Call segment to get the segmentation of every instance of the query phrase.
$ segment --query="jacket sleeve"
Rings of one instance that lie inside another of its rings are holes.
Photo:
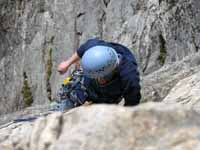
[[[130,83],[127,83],[127,89],[125,89],[125,92],[123,96],[125,100],[125,106],[131,106],[138,105],[140,102],[141,96],[140,91],[140,87],[135,87],[128,84]]]
[[[139,104],[141,98],[140,89],[141,89],[140,86],[139,81],[140,83],[139,73],[137,69],[137,65],[134,63],[130,61],[124,61],[121,65],[120,73],[122,85],[122,96],[124,97],[125,101],[125,106],[131,106]]]

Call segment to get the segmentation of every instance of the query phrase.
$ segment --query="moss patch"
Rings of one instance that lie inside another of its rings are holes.
[[[47,88],[47,91],[49,100],[51,100],[51,87],[50,80],[52,72],[53,63],[52,62],[52,53],[53,49],[51,47],[48,51],[48,57],[46,65],[46,82],[47,86],[46,84]]]
[[[52,58],[52,48],[50,48],[49,51],[48,58],[46,66],[46,80],[49,81],[52,73],[52,65],[53,67]]]
[[[159,35],[160,49],[160,54],[158,58],[159,63],[160,65],[164,65],[166,58],[167,53],[166,48],[166,43],[164,37],[163,38],[162,34]]]
[[[28,79],[25,71],[24,73],[24,80],[22,90],[23,100],[25,104],[26,107],[31,106],[31,105],[33,102],[33,98],[32,93],[30,87],[28,83]]]
[[[55,36],[51,36],[50,41],[51,44],[55,43],[54,42]]]

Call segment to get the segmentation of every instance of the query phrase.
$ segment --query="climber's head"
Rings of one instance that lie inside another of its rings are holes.
[[[119,63],[119,60],[118,55],[114,49],[110,47],[104,46],[96,46],[87,50],[84,54],[81,60],[81,65],[83,69],[84,74],[90,78],[96,79],[105,78],[103,79],[110,78],[111,78],[115,72],[115,70]]]

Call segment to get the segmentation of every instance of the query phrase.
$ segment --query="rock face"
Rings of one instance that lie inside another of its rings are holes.
[[[144,73],[148,73],[153,71],[157,69],[164,64],[168,62],[172,62],[180,60],[189,54],[197,52],[199,49],[200,24],[199,20],[200,12],[198,8],[200,4],[199,0],[149,0],[148,2],[144,0],[133,0],[117,1],[111,0],[108,6],[106,13],[106,22],[105,27],[106,31],[104,35],[108,36],[108,39],[112,39],[115,41],[119,41],[123,43],[134,50],[137,54],[141,69]]]
[[[142,88],[143,102],[150,101],[164,101],[161,103],[150,103],[134,108],[115,106],[97,105],[86,107],[80,107],[66,113],[55,113],[46,117],[42,117],[35,121],[9,124],[0,130],[0,149],[7,150],[78,150],[134,150],[196,150],[200,150],[199,131],[200,122],[199,116],[200,88],[199,84],[200,80],[200,19],[200,0],[194,0],[83,0],[35,0],[0,0],[0,114],[11,112],[34,104],[34,106],[22,111],[0,116],[0,125],[19,117],[24,117],[30,114],[34,115],[48,109],[44,104],[55,97],[57,89],[63,79],[56,71],[57,64],[67,58],[83,43],[90,38],[99,38],[114,42],[118,42],[125,45],[133,51],[137,58],[142,78]]]
[[[109,106],[101,105],[78,108],[64,114],[56,113],[45,118],[38,119],[36,122],[30,123],[20,123],[11,125],[8,127],[0,130],[0,148],[6,150],[14,149],[19,150],[64,150],[109,150],[113,149],[118,150],[161,150],[159,149],[168,150],[189,150],[187,149],[196,150],[200,148],[199,133],[200,120],[197,112],[185,109],[181,106],[173,106],[168,107],[164,104],[149,103],[136,108],[128,108],[117,106]]]
[[[170,104],[180,103],[192,108],[192,109],[196,109],[199,110],[200,108],[200,72],[199,72],[195,74],[182,80],[176,84],[176,85],[165,98],[164,101],[165,103]]]
[[[17,111],[15,112],[2,115],[0,115],[0,126],[4,126],[5,125],[8,123],[12,122],[12,121],[17,119],[20,118],[20,119],[29,118],[44,116],[45,116],[50,113],[52,113],[48,110],[51,109],[51,106],[47,104],[48,105],[35,105],[31,107],[28,107],[19,111]]]
[[[186,88],[185,83],[186,84],[191,84],[189,83],[190,81],[186,79],[188,78],[192,78],[192,76],[198,76],[200,67],[200,53],[196,53],[196,54],[186,57],[181,61],[180,61],[166,65],[157,71],[151,74],[144,77],[143,76],[142,83],[142,93],[143,97],[142,100],[143,102],[152,101],[163,101],[168,94],[172,96],[169,96],[174,99],[174,103],[179,100],[177,98],[176,92],[177,88],[173,89],[173,87],[176,87],[176,84],[180,82],[184,82],[185,84],[179,84],[179,89],[180,87],[183,91],[177,91],[180,96],[184,90],[189,90],[193,91],[193,88],[196,89],[198,88],[191,86],[190,89]],[[198,80],[194,79],[196,80],[193,80],[195,84],[197,83],[198,85]],[[190,95],[189,93],[184,93],[187,95],[186,97]],[[199,89],[198,90],[194,90],[197,94]],[[198,95],[196,98],[199,99]],[[188,99],[187,99],[185,100],[190,100]]]
[[[43,104],[54,97],[62,79],[56,72],[56,67],[59,62],[67,58],[78,46],[89,38],[97,37],[107,40],[121,43],[133,50],[139,63],[141,74],[148,74],[158,69],[164,65],[182,59],[189,54],[199,52],[200,42],[200,22],[199,18],[200,14],[200,4],[199,0],[151,0],[147,1],[143,0],[88,0],[84,1],[80,0],[64,0],[60,1],[54,0],[18,0],[14,1],[10,0],[0,0],[0,84],[0,98],[1,102],[0,109],[0,114],[20,109],[28,104],[22,90],[26,81],[30,90],[31,96],[35,104]]]

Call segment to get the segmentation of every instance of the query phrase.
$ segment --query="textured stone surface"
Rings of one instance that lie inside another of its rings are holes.
[[[178,82],[183,82],[181,81],[188,77],[189,78],[194,75],[195,77],[199,71],[200,67],[200,53],[195,54],[184,58],[184,60],[173,63],[166,65],[162,68],[160,70],[156,71],[153,73],[144,77],[143,77],[141,85],[142,85],[142,94],[143,96],[142,100],[143,102],[152,101],[163,101],[164,98],[168,95],[171,90]],[[183,83],[181,86],[182,89],[188,90],[187,87],[186,89]],[[178,98],[174,94],[174,99]],[[191,87],[191,90],[193,90],[193,87]]]
[[[176,85],[169,93],[165,98],[163,101],[168,104],[174,104],[179,103],[185,105],[194,109],[200,110],[200,72],[199,72],[195,74],[182,80],[176,84]]]
[[[5,114],[1,114],[0,117],[0,125],[3,125],[8,123],[19,118],[27,118],[32,117],[45,115],[49,113],[52,113],[48,110],[52,107],[49,105],[34,105],[36,106],[29,107],[25,109],[11,113]]]
[[[111,0],[108,6],[106,13],[106,22],[105,27],[106,31],[104,35],[109,39],[113,39],[115,41],[119,41],[123,43],[134,50],[140,63],[141,70],[146,73],[152,72],[160,67],[163,63],[172,62],[180,60],[189,54],[193,53],[199,50],[200,40],[199,42],[200,32],[200,24],[199,19],[200,13],[199,9],[200,2],[197,0],[151,0],[147,1],[143,0],[129,0],[121,1]]]
[[[49,98],[54,97],[63,77],[60,77],[56,71],[57,64],[68,57],[78,46],[89,38],[97,37],[111,41],[122,43],[134,51],[140,66],[140,70],[142,74],[148,74],[160,68],[165,64],[179,60],[192,53],[196,53],[199,49],[200,45],[200,22],[199,18],[200,14],[200,4],[199,0],[148,0],[150,1],[140,0],[81,0],[47,0],[18,0],[14,1],[10,0],[0,0],[0,7],[0,87],[0,114],[9,112],[23,108],[23,97],[21,93],[24,79],[23,74],[26,73],[28,82],[34,99],[34,104],[43,104],[48,102]],[[46,73],[48,72],[49,59],[53,65],[50,74]],[[51,60],[50,57],[50,50],[52,50]]]
[[[136,108],[128,108],[117,106],[107,106],[103,105],[84,107],[78,108],[64,114],[56,113],[45,118],[41,118],[32,123],[14,124],[6,128],[0,130],[0,148],[7,150],[11,149],[22,150],[64,150],[62,149],[71,150],[108,150],[112,149],[119,150],[161,150],[159,149],[168,150],[189,150],[187,149],[196,150],[200,147],[199,134],[199,128],[200,122],[198,113],[192,110],[186,109],[181,106],[168,106],[164,104],[149,103]]]
[[[31,116],[42,113],[49,108],[45,105],[40,105],[48,102],[49,98],[55,97],[57,89],[63,79],[56,71],[56,67],[59,62],[69,57],[78,46],[89,38],[97,37],[107,40],[121,43],[133,50],[139,63],[139,68],[142,76],[142,89],[143,101],[163,101],[163,103],[150,103],[134,108],[101,105],[88,107],[80,107],[64,114],[56,113],[39,119],[33,122],[25,122],[12,124],[0,130],[0,149],[7,150],[63,150],[63,146],[67,150],[113,150],[161,150],[200,150],[199,120],[200,80],[200,55],[199,51],[200,47],[200,0],[97,0],[30,0],[0,0],[0,115],[0,124],[8,123],[14,119],[21,117],[25,118]],[[24,79],[28,81],[36,106],[20,111],[5,115],[1,114],[24,108],[22,90]]]

